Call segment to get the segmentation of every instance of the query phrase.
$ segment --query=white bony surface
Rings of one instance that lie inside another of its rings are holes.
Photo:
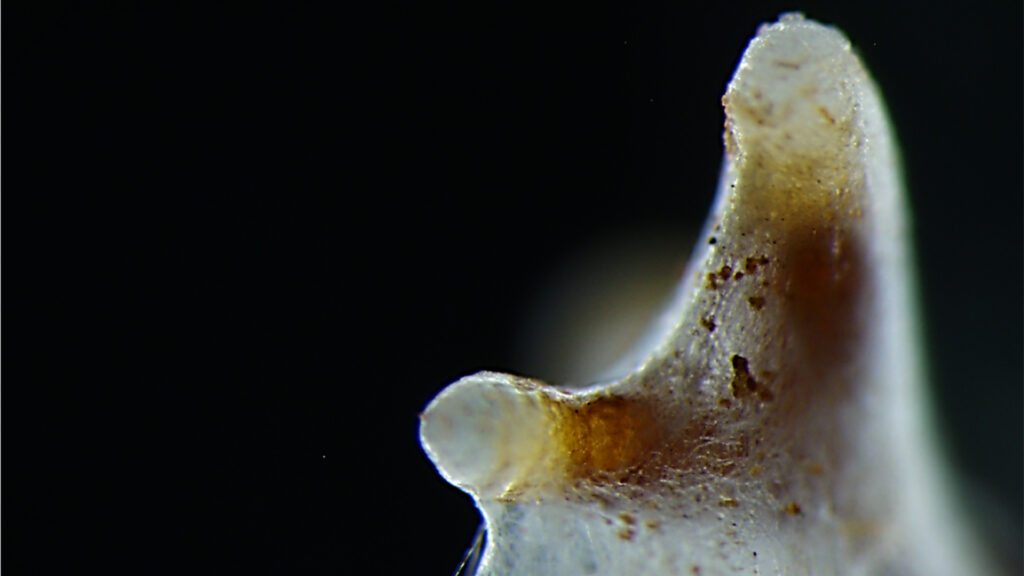
[[[539,382],[495,373],[476,373],[451,385],[429,404],[422,417],[421,443],[444,477],[473,496],[486,521],[487,537],[481,574],[866,574],[953,575],[986,573],[968,534],[958,531],[957,514],[930,434],[917,329],[913,261],[897,153],[878,91],[841,32],[791,14],[760,30],[748,47],[724,96],[726,154],[717,199],[674,302],[654,329],[643,354],[633,357],[631,373],[617,382],[585,389],[559,389]]]

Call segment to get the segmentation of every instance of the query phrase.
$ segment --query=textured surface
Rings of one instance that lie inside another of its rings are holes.
[[[726,158],[716,204],[676,299],[654,331],[634,371],[616,383],[580,390],[561,390],[536,381],[484,372],[453,383],[426,408],[421,429],[423,445],[445,478],[473,495],[484,515],[488,530],[483,573],[630,573],[647,569],[663,573],[837,573],[960,574],[974,569],[954,528],[918,402],[921,378],[911,295],[913,284],[896,157],[881,102],[866,73],[839,31],[786,15],[776,24],[761,29],[746,51],[724,98]]]

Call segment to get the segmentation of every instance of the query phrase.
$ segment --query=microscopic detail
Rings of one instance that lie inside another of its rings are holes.
[[[717,199],[674,302],[666,312],[673,326],[634,371],[617,382],[583,389],[560,388],[535,380],[485,371],[462,379],[442,391],[422,414],[421,443],[442,476],[474,497],[486,521],[486,541],[479,569],[482,574],[792,574],[978,574],[967,535],[959,533],[928,432],[913,300],[912,252],[907,235],[897,154],[877,89],[841,32],[791,13],[761,28],[746,50],[724,95],[726,156]]]

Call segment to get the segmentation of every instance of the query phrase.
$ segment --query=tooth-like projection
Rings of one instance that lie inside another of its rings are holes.
[[[487,535],[480,574],[886,574],[955,575],[983,573],[967,534],[962,532],[928,433],[913,293],[913,263],[895,146],[878,92],[841,32],[794,15],[784,15],[779,22],[762,28],[748,46],[724,97],[726,155],[716,202],[684,279],[643,359],[621,380],[584,389],[562,389],[524,378],[486,372],[458,380],[434,399],[422,414],[421,443],[444,477],[473,496],[485,519]]]

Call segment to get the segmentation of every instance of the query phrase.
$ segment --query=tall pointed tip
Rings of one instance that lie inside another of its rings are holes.
[[[724,99],[728,121],[726,139],[731,153],[753,149],[775,152],[785,151],[790,156],[801,153],[820,156],[848,146],[849,140],[832,137],[850,126],[866,74],[844,35],[836,29],[792,15],[784,15],[778,22],[762,27],[742,57]]]

